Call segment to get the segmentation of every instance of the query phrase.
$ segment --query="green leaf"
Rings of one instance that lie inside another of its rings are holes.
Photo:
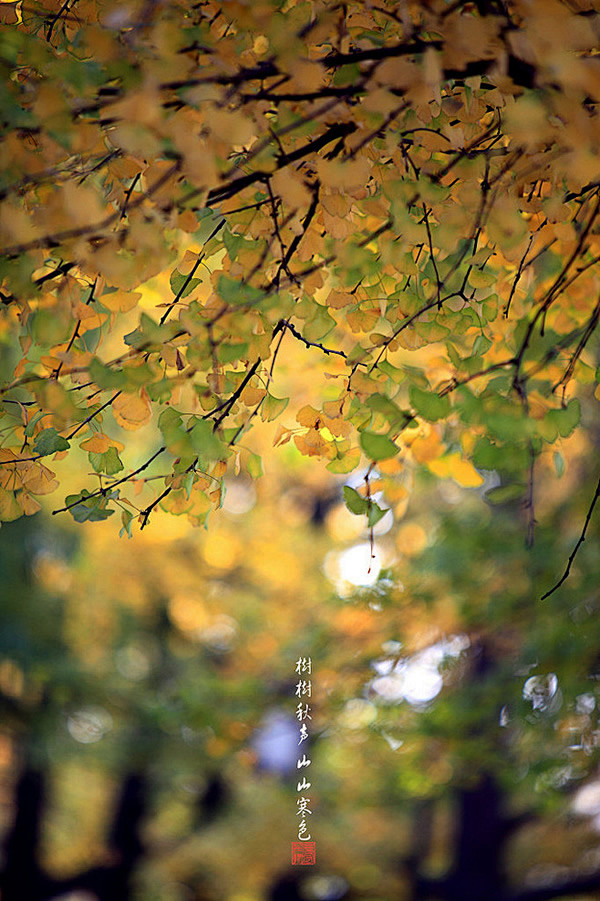
[[[418,414],[428,421],[436,421],[444,418],[448,415],[450,408],[450,402],[447,396],[440,397],[437,393],[424,390],[413,384],[409,390],[409,395],[411,403]]]
[[[122,537],[126,534],[128,538],[132,538],[132,523],[134,515],[131,511],[127,510],[123,510],[121,516],[122,527],[118,536]]]
[[[523,445],[509,444],[505,445],[492,443],[487,437],[482,437],[477,443],[471,460],[478,469],[489,470],[496,470],[517,473],[522,472],[529,463],[529,450]]]
[[[260,478],[263,474],[262,461],[260,456],[256,454],[250,454],[247,461],[247,470],[250,476],[254,479]]]
[[[114,513],[114,509],[108,509],[107,504],[110,499],[118,498],[119,492],[115,491],[110,492],[105,495],[93,496],[84,488],[80,494],[67,496],[65,500],[65,505],[69,507],[69,511],[77,523],[82,523],[88,521],[101,521],[106,519]]]
[[[223,240],[227,249],[228,255],[231,261],[235,261],[240,248],[245,242],[243,235],[233,234],[228,228],[223,231]]]
[[[389,437],[365,430],[360,433],[360,443],[362,448],[370,459],[376,461],[391,458],[399,452],[399,448]]]
[[[268,392],[263,401],[261,409],[261,418],[265,421],[273,421],[285,410],[289,402],[289,398],[278,398],[270,394]]]
[[[158,419],[158,426],[164,437],[165,444],[173,455],[180,457],[193,454],[193,449],[191,439],[183,425],[183,421],[181,416],[173,407],[167,407],[160,415]]]
[[[213,431],[212,425],[206,420],[198,420],[195,423],[190,432],[190,441],[193,448],[204,460],[217,460],[222,459],[227,455],[226,450],[222,443]]]
[[[170,281],[171,289],[174,295],[180,299],[187,297],[200,283],[202,279],[181,274],[177,269],[171,274]]]
[[[344,486],[343,491],[346,506],[350,512],[356,515],[361,515],[367,513],[368,503],[367,499],[363,497],[354,489],[349,486]]]
[[[579,399],[574,398],[563,408],[549,411],[546,415],[545,420],[555,428],[560,436],[564,438],[568,437],[579,423],[581,414]]]
[[[102,337],[102,328],[98,327],[84,332],[84,334],[79,336],[79,340],[84,349],[85,350],[91,353],[95,352],[99,345]]]
[[[327,470],[333,473],[340,474],[345,474],[350,472],[356,468],[360,462],[361,456],[360,451],[356,446],[347,452],[342,454],[329,462],[326,466]]]
[[[396,403],[384,395],[379,393],[375,393],[368,398],[365,405],[374,411],[382,414],[387,420],[391,426],[403,424],[407,417],[406,413],[398,407]]]
[[[123,339],[126,344],[137,349],[149,349],[153,346],[159,347],[173,338],[177,331],[178,327],[175,323],[169,322],[162,324],[155,322],[151,317],[142,312],[140,320],[140,327],[125,335]]]
[[[367,518],[369,527],[372,527],[378,523],[388,511],[387,509],[383,509],[379,507],[377,503],[371,501],[368,510]]]
[[[377,365],[377,369],[389,377],[393,382],[398,383],[402,382],[406,376],[404,370],[394,366],[388,361],[384,359],[379,361]]]
[[[553,455],[553,460],[557,476],[560,478],[562,477],[565,471],[565,463],[564,459],[562,455],[559,451],[555,451]]]
[[[112,445],[107,451],[101,454],[93,453],[89,453],[90,462],[95,471],[99,473],[104,473],[107,475],[113,475],[123,470],[124,466],[118,455],[116,448]]]
[[[72,329],[72,322],[71,318],[61,306],[58,311],[43,309],[36,311],[31,322],[31,332],[34,342],[39,345],[50,347],[68,339],[70,333]]]
[[[336,327],[336,322],[329,313],[327,309],[315,303],[314,309],[308,318],[302,330],[303,335],[306,340],[314,342],[319,342],[329,334]]]
[[[220,225],[224,220],[223,216],[209,208],[205,208],[195,212],[199,222],[199,227],[194,233],[194,237],[197,242],[204,245],[218,229]]]
[[[226,363],[236,362],[243,358],[248,349],[248,342],[240,342],[235,344],[223,343],[219,344],[217,351],[217,357],[219,362]]]
[[[192,489],[194,484],[198,477],[194,470],[191,470],[186,476],[183,483],[183,488],[185,492],[187,500],[191,499],[190,498]]]
[[[69,443],[66,439],[59,435],[55,428],[48,428],[39,433],[36,437],[33,450],[36,455],[44,456],[61,451],[66,450],[70,447]]]
[[[26,437],[32,437],[34,432],[35,426],[45,414],[45,411],[42,410],[35,414],[24,429],[24,433]]]
[[[88,371],[91,379],[98,387],[110,390],[121,390],[125,388],[127,384],[127,378],[122,370],[114,370],[104,364],[98,358],[94,358],[89,362]]]
[[[511,484],[491,489],[485,494],[485,498],[493,504],[501,504],[513,500],[522,496],[526,489],[524,484],[513,483]]]
[[[235,306],[247,305],[254,305],[264,297],[264,292],[254,287],[224,276],[220,276],[218,283],[218,292],[220,297],[227,303]]]

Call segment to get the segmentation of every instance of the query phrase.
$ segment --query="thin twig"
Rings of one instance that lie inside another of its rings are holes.
[[[544,600],[554,593],[566,580],[570,573],[573,562],[581,546],[585,540],[587,530],[596,504],[600,495],[600,479],[599,479],[593,498],[587,513],[582,531],[576,544],[569,558],[564,572],[562,576],[554,586],[541,597],[541,600]]]

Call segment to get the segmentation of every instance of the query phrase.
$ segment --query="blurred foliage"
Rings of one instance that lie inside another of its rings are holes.
[[[600,892],[598,726],[600,544],[596,519],[600,204],[597,156],[599,7],[596,2],[408,2],[400,4],[130,2],[0,3],[1,118],[0,255],[0,558],[4,613],[0,639],[2,901],[90,897],[109,901],[338,901],[539,901],[556,897],[597,897]],[[295,664],[312,658],[310,827],[318,848],[315,868],[290,867],[290,845],[297,831]]]
[[[504,860],[513,885],[535,884],[595,869],[596,835],[574,811],[578,789],[593,777],[597,758],[598,584],[600,553],[595,530],[566,586],[540,603],[540,592],[555,576],[580,528],[585,432],[564,441],[565,472],[558,480],[550,462],[542,472],[545,527],[528,550],[518,501],[490,504],[483,488],[464,488],[452,479],[418,478],[411,496],[374,529],[377,575],[368,572],[369,525],[344,507],[343,477],[326,476],[295,453],[276,464],[255,484],[242,475],[230,482],[223,507],[206,530],[192,530],[182,521],[161,513],[134,541],[116,541],[110,522],[65,528],[40,515],[4,526],[0,535],[7,599],[0,684],[5,711],[2,747],[6,779],[5,830],[11,823],[11,789],[24,761],[30,761],[49,778],[41,860],[52,877],[61,881],[111,859],[110,823],[124,780],[131,771],[147,774],[148,809],[131,898],[266,898],[289,868],[289,847],[296,828],[295,766],[274,766],[260,741],[276,713],[294,722],[295,660],[309,654],[313,662],[311,795],[318,864],[309,875],[294,869],[304,897],[421,898],[413,873],[419,823],[428,825],[418,869],[427,880],[442,877],[454,863],[462,799],[492,776],[504,810],[518,822]]]

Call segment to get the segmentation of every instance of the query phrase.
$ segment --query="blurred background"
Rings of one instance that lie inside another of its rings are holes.
[[[204,529],[192,529],[185,518],[158,511],[144,532],[119,537],[117,522],[79,523],[50,513],[57,503],[0,529],[2,600],[0,655],[1,884],[3,901],[136,899],[147,901],[305,901],[449,899],[468,901],[600,896],[600,780],[598,776],[600,647],[600,545],[594,520],[567,582],[543,602],[539,597],[559,579],[580,532],[595,487],[595,435],[583,427],[537,466],[535,544],[526,550],[523,505],[506,490],[504,473],[483,472],[484,484],[475,488],[409,468],[398,472],[396,494],[378,498],[389,511],[376,527],[373,561],[363,519],[344,507],[342,485],[360,486],[362,474],[336,477],[300,455],[292,441],[274,450],[270,423],[252,437],[266,471],[256,483],[241,476],[229,480],[224,505]],[[296,660],[312,658],[309,735],[310,833],[316,844],[316,865],[291,867],[290,848],[298,832]],[[136,435],[141,460],[155,435]],[[300,403],[311,400],[309,379]]]

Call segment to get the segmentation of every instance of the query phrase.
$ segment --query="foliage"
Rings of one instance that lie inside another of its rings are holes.
[[[315,405],[291,405],[297,421],[284,418],[274,443],[293,442],[302,455],[321,458],[332,473],[349,473],[364,461],[393,495],[404,468],[415,464],[466,485],[482,484],[481,469],[503,472],[498,498],[523,497],[529,541],[533,541],[535,464],[575,429],[581,416],[578,394],[597,378],[592,346],[600,311],[598,296],[597,41],[596,3],[531,2],[364,4],[296,3],[98,3],[3,5],[1,64],[4,70],[2,168],[2,338],[8,348],[21,347],[16,369],[3,385],[0,516],[6,522],[39,509],[38,497],[58,490],[54,461],[71,454],[82,472],[78,486],[61,507],[80,521],[101,520],[120,510],[123,531],[145,525],[156,506],[202,523],[222,499],[224,473],[244,471],[254,478],[263,470],[247,436],[254,422],[282,417],[288,400],[275,387],[296,342],[323,365],[323,384]],[[367,479],[365,512],[377,520]]]
[[[229,480],[225,502],[204,531],[160,511],[134,542],[117,542],[110,520],[85,531],[68,519],[28,518],[6,525],[0,536],[0,566],[7,600],[0,649],[0,768],[9,787],[25,762],[43,774],[47,787],[39,861],[53,881],[46,895],[28,892],[28,898],[52,898],[76,887],[93,893],[103,866],[108,871],[120,850],[108,825],[132,771],[144,782],[146,800],[141,837],[128,897],[184,901],[192,895],[217,900],[243,894],[256,901],[267,897],[287,867],[295,823],[295,773],[274,773],[260,762],[255,739],[273,711],[294,714],[293,663],[309,651],[314,665],[311,751],[318,875],[346,883],[347,894],[384,900],[429,898],[410,886],[416,871],[431,882],[451,870],[465,799],[483,777],[494,778],[507,825],[515,819],[509,854],[494,840],[494,856],[505,861],[511,881],[503,900],[522,898],[520,887],[559,877],[574,896],[573,875],[596,865],[597,836],[573,815],[572,795],[597,766],[598,535],[593,532],[585,550],[586,567],[572,571],[568,596],[559,591],[541,605],[536,588],[549,582],[580,524],[578,457],[586,455],[581,432],[564,443],[565,472],[559,480],[549,466],[540,469],[548,527],[527,551],[515,501],[492,508],[481,490],[423,474],[404,510],[396,503],[394,530],[375,525],[378,556],[395,565],[362,589],[339,578],[339,564],[368,538],[368,522],[347,510],[334,477],[296,454],[255,486],[246,475]],[[322,899],[305,872],[296,872],[307,899]],[[480,833],[499,811],[488,803],[477,825]],[[14,875],[14,897],[22,897],[26,866]],[[449,895],[438,885],[438,898],[476,899],[488,893]],[[213,783],[223,788],[212,808]],[[427,691],[433,673],[440,683]]]
[[[133,775],[146,785],[146,854],[134,847],[129,871],[139,897],[272,898],[289,849],[272,843],[293,818],[291,787],[262,772],[251,738],[272,709],[289,701],[290,663],[308,648],[316,663],[315,764],[321,867],[344,877],[350,897],[523,901],[597,891],[600,880],[589,831],[572,824],[571,794],[598,764],[597,609],[598,548],[593,485],[597,442],[600,198],[597,155],[600,7],[596,0],[441,0],[337,4],[325,2],[53,2],[1,3],[2,123],[0,190],[0,338],[3,350],[0,395],[0,557],[9,601],[0,649],[0,766],[19,757],[55,786],[43,851],[50,875],[45,897],[77,887],[68,872],[114,873],[121,848],[102,837],[108,798]],[[203,832],[205,794],[215,779],[233,795],[213,830]],[[371,570],[362,589],[345,576],[344,561],[365,551]],[[431,679],[430,695],[409,692],[414,667]],[[551,884],[552,866],[572,867]],[[64,826],[64,806],[82,831]],[[137,541],[115,542],[114,512],[121,534]],[[70,515],[43,523],[47,509]],[[231,868],[232,842],[242,863]]]

